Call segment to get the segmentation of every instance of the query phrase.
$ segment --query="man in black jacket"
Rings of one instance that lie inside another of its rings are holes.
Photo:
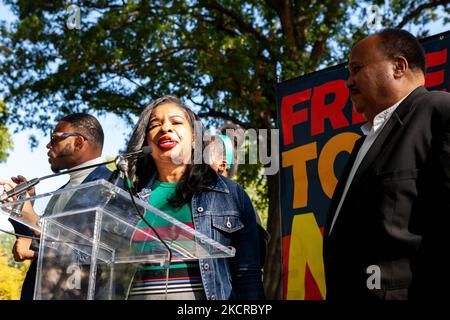
[[[364,114],[368,121],[362,128],[365,136],[358,140],[334,192],[324,236],[324,256],[327,290],[327,299],[415,299],[422,298],[435,299],[440,297],[439,291],[449,285],[449,281],[438,259],[446,254],[448,239],[445,235],[450,215],[450,94],[445,92],[429,92],[424,87],[426,66],[424,51],[416,38],[406,31],[395,29],[386,29],[362,40],[353,47],[348,64],[349,76],[347,82],[354,109],[358,112]]]

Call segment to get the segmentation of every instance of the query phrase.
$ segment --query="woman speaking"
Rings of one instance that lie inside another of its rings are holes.
[[[161,210],[225,246],[233,246],[236,250],[234,258],[202,259],[194,261],[174,261],[169,268],[169,280],[167,288],[167,298],[179,300],[183,299],[208,300],[221,299],[264,299],[260,258],[260,244],[257,227],[255,210],[248,196],[241,186],[217,173],[206,162],[194,163],[194,147],[199,147],[194,142],[196,138],[202,141],[202,137],[195,137],[195,125],[200,123],[199,117],[174,96],[166,96],[156,100],[144,109],[136,125],[128,146],[128,152],[138,151],[145,146],[151,146],[153,151],[149,156],[132,160],[129,167],[129,176],[134,177],[137,190],[149,195],[149,204]],[[152,278],[152,268],[144,266],[135,275],[129,299],[162,299],[166,296],[160,291],[161,283]]]

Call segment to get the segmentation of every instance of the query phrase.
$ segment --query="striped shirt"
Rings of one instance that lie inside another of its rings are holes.
[[[156,263],[145,263],[135,274],[129,295],[129,299],[142,299],[146,300],[155,299],[166,299],[165,293],[167,289],[167,299],[174,300],[201,300],[205,299],[204,287],[202,282],[198,260],[194,259],[188,261],[179,259],[175,255],[168,270]],[[190,204],[185,204],[179,208],[174,208],[168,201],[176,192],[176,183],[163,182],[156,180],[152,187],[152,192],[149,203],[153,206],[193,228],[193,224]],[[180,233],[178,228],[173,228],[170,223],[148,211],[144,217],[156,230],[163,240],[167,241],[172,247],[178,243],[180,248],[184,247],[183,240],[189,245],[190,241],[187,235]],[[154,252],[156,246],[161,247],[160,243],[152,240],[142,234],[136,233],[133,239],[133,244],[134,250],[142,254],[146,251]],[[142,221],[137,227],[144,230],[149,234],[154,235],[153,231]],[[168,272],[168,281],[166,286],[167,270]]]

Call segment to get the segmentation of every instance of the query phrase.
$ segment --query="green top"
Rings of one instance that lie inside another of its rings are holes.
[[[190,205],[187,203],[180,207],[175,207],[168,201],[174,196],[176,192],[177,183],[166,182],[162,182],[156,179],[151,188],[152,190],[149,202],[150,205],[164,212],[170,216],[187,225],[194,229]],[[169,239],[172,228],[165,228],[173,225],[168,221],[159,216],[147,211],[144,216],[147,222],[153,226],[161,235],[168,234]],[[137,241],[135,244],[135,249],[142,252],[152,248],[153,241]],[[148,226],[143,220],[138,224],[138,228],[147,229],[149,233],[153,234],[153,231],[149,230]],[[176,241],[179,242],[180,238]],[[163,238],[168,238],[163,236]]]
[[[192,223],[192,216],[190,206],[188,203],[179,208],[175,208],[170,204],[168,200],[174,196],[176,192],[177,183],[166,182],[162,182],[156,179],[151,188],[152,190],[149,203],[151,206],[155,207],[169,215],[175,218],[179,221],[191,225]],[[151,214],[146,213],[145,218],[151,219],[150,223],[155,227],[161,227],[170,225],[168,222],[158,216]],[[141,224],[140,227],[146,227],[146,225]]]
[[[170,265],[167,285],[167,289],[170,299],[205,299],[205,295],[199,267],[198,261],[190,261],[174,260]],[[133,285],[130,294],[130,298],[145,299],[152,299],[156,297],[163,297],[165,290],[165,278],[166,274],[163,267],[158,264],[147,263],[143,265],[136,274],[133,280]],[[193,228],[193,223],[190,205],[191,204],[187,203],[178,208],[173,207],[168,200],[174,196],[176,192],[177,183],[163,182],[156,180],[150,189],[152,189],[149,204]],[[167,238],[172,238],[171,231],[171,223],[150,212],[146,212],[145,219],[161,234],[167,233]],[[155,241],[136,238],[134,242],[135,249],[145,250],[145,248],[151,248]],[[186,247],[186,241],[191,242],[192,240],[180,238],[173,241],[168,241],[168,245],[176,245]],[[137,227],[145,229],[150,229],[142,220]]]

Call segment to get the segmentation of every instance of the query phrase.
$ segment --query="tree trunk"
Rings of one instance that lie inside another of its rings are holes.
[[[279,300],[283,299],[282,281],[281,238],[281,225],[279,199],[279,172],[275,175],[267,176],[268,182],[268,190],[269,204],[267,230],[270,235],[270,240],[268,245],[265,266],[263,272],[263,279],[266,298],[272,300]]]

